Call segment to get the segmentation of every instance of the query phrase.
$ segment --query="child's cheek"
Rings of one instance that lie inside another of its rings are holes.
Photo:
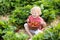
[[[39,16],[38,12],[36,15],[37,16]]]

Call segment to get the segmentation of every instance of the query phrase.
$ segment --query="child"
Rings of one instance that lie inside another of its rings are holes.
[[[47,25],[46,24],[42,18],[40,17],[41,13],[41,9],[37,6],[33,7],[31,10],[31,14],[27,19],[27,23],[24,24],[25,29],[26,31],[30,36],[31,38],[32,36],[31,32],[32,33],[37,34],[37,33],[42,32],[43,28]]]

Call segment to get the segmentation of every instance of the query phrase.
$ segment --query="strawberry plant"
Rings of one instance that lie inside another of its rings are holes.
[[[28,35],[23,33],[24,32],[17,33],[15,32],[16,28],[15,26],[9,25],[10,24],[6,21],[4,21],[0,20],[0,37],[1,37],[5,40],[27,40],[28,39]]]
[[[13,31],[17,28],[14,26],[8,25],[10,24],[6,21],[4,21],[0,20],[0,36],[6,35],[4,34],[8,31]]]
[[[29,14],[29,11],[32,6],[31,5],[27,5],[27,6],[23,8],[24,7],[19,8],[21,7],[16,7],[14,11],[11,12],[13,13],[10,17],[10,21],[9,19],[10,23],[12,23],[19,26],[23,26],[26,21],[27,18]],[[25,9],[26,9],[26,10],[25,11]],[[22,11],[23,11],[23,12],[22,13]]]
[[[2,36],[4,40],[27,40],[28,36],[29,35],[24,34],[23,32],[19,33],[9,32],[10,33],[6,33],[6,35]]]

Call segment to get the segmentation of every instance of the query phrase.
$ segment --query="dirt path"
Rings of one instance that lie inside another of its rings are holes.
[[[54,26],[58,25],[59,22],[60,24],[60,16],[57,16],[56,20],[53,21],[50,25]]]
[[[0,20],[3,20],[8,21],[9,20],[9,16],[5,15],[7,16],[0,16]]]

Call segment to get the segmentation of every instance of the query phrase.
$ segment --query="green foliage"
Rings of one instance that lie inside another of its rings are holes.
[[[14,11],[11,12],[13,13],[10,17],[10,22],[14,23],[13,24],[21,26],[22,25],[25,23],[27,18],[29,14],[29,12],[32,6],[30,5],[28,5],[24,7],[16,7]]]
[[[31,39],[34,40],[60,40],[60,24],[59,24],[56,26],[51,28],[47,28],[46,31],[45,29],[43,33],[38,33],[40,34],[34,35],[35,36]]]
[[[15,31],[17,28],[16,27],[9,24],[9,22],[0,20],[0,37],[1,37],[5,40],[24,40],[28,39],[28,35],[23,33],[24,32],[16,33]]]
[[[11,26],[7,21],[4,21],[0,20],[0,36],[4,36],[2,35],[6,33],[9,31],[13,31],[14,32],[16,28],[15,26]]]
[[[58,0],[57,1],[56,0],[43,0],[41,2],[44,8],[42,9],[42,13],[43,13],[42,16],[47,22],[50,22],[56,18],[56,15],[58,14],[59,11],[59,9],[58,10],[59,6],[56,6],[59,5],[59,3],[60,1]],[[56,1],[56,2],[55,2]]]
[[[43,12],[42,17],[46,20],[44,21],[50,22],[56,18],[56,11],[51,9],[47,9],[49,10],[45,9]]]
[[[29,35],[24,34],[23,32],[19,33],[15,33],[10,31],[11,32],[6,33],[3,37],[4,40],[27,40],[28,36]]]
[[[43,17],[45,19],[45,21],[50,23],[52,21],[56,18],[56,14],[58,14],[59,11],[59,6],[56,5],[59,5],[59,3],[60,1],[57,1],[57,2],[53,0],[46,0],[44,1],[44,0],[41,0],[41,1],[24,1],[24,2],[20,1],[22,4],[20,6],[17,6],[17,4],[15,4],[16,6],[15,6],[15,9],[11,12],[12,14],[11,17],[10,17],[11,19],[10,19],[13,24],[22,26],[26,22],[26,20],[30,14],[30,10],[34,5],[38,5],[41,9],[42,10],[42,14],[41,17]],[[31,2],[31,3],[28,3],[28,2]],[[19,4],[19,1],[18,4]],[[50,1],[52,1],[50,2]],[[27,3],[28,3],[28,4]],[[32,5],[31,5],[32,4]]]
[[[22,7],[27,6],[25,5],[32,4],[34,2],[33,0],[29,1],[31,0],[27,1],[29,0],[25,1],[27,0],[0,0],[0,15],[12,14],[10,13],[15,10],[15,7],[20,7],[18,8]],[[23,1],[24,1],[24,2],[23,3]],[[31,3],[31,2],[32,2],[32,3]]]
[[[60,15],[60,0],[0,0],[0,15],[5,15],[9,14],[10,16],[9,20],[8,21],[8,22],[0,20],[0,36],[3,37],[4,40],[25,40],[29,37],[27,35],[23,33],[18,33],[20,34],[13,32],[16,30],[14,29],[18,29],[14,26],[19,26],[17,27],[21,26],[22,27],[26,21],[26,20],[30,14],[30,9],[34,6],[36,5],[40,7],[42,11],[42,13],[41,17],[43,17],[45,21],[50,23],[50,22],[56,18],[57,14]],[[34,36],[32,39],[33,40],[60,40],[60,23],[59,25],[53,28],[49,28],[44,31],[45,32]]]
[[[25,21],[30,14],[30,9],[35,5],[39,6],[40,7],[42,11],[42,15],[40,16],[42,17],[46,20],[44,21],[50,22],[55,19],[57,14],[60,14],[59,11],[60,13],[59,9],[60,10],[59,6],[60,8],[60,0],[26,0],[28,1],[24,0],[0,0],[0,14],[2,15],[11,14],[10,21],[12,23],[18,25],[22,25],[27,21]],[[23,1],[24,1],[24,2],[23,3]]]
[[[9,1],[5,0],[0,0],[0,15],[3,15],[10,14],[10,12],[14,9],[11,10],[12,7],[11,6]]]

